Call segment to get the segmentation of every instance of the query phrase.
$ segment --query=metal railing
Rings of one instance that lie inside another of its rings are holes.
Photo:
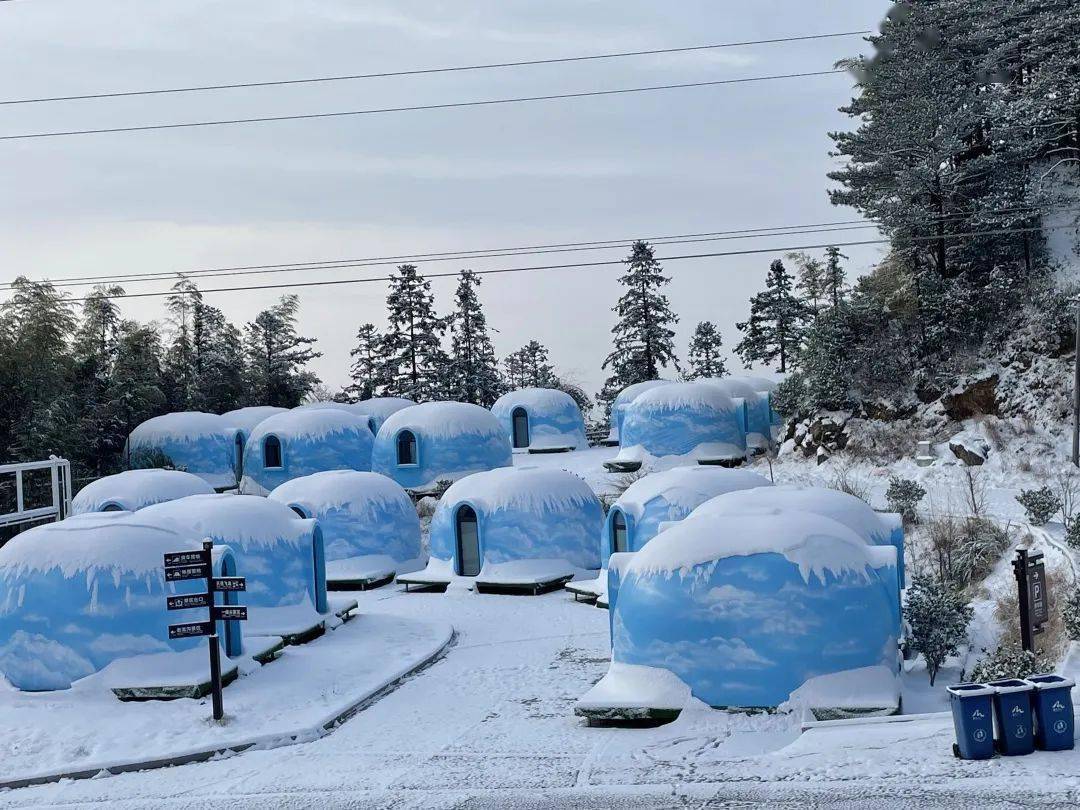
[[[70,462],[54,456],[45,461],[0,465],[0,481],[10,475],[14,475],[15,491],[15,511],[0,514],[0,528],[19,524],[51,519],[60,521],[70,514],[72,493]],[[50,479],[51,501],[49,505],[27,508],[25,473],[48,469]]]

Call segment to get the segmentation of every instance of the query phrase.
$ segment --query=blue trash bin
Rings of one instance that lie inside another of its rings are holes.
[[[1034,749],[1034,725],[1032,701],[1034,686],[1021,679],[1003,679],[990,682],[986,684],[994,690],[993,702],[997,733],[996,743],[999,753],[1009,756],[1030,754]]]
[[[994,690],[986,684],[968,683],[946,687],[949,694],[957,741],[953,747],[954,755],[966,759],[990,759],[994,754],[993,716],[992,703]]]
[[[1069,750],[1074,749],[1074,710],[1071,692],[1076,683],[1072,680],[1058,675],[1049,674],[1032,676],[1026,679],[1036,689],[1033,698],[1036,721],[1035,744],[1038,749],[1050,751]]]

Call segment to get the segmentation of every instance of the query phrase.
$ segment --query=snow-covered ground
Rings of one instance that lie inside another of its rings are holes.
[[[676,723],[654,729],[589,728],[573,714],[573,704],[607,669],[607,612],[573,602],[565,592],[538,597],[479,595],[458,589],[442,594],[404,594],[396,587],[360,594],[361,610],[408,618],[441,618],[457,628],[457,643],[437,662],[320,740],[269,750],[257,750],[207,763],[22,789],[0,794],[0,806],[206,807],[227,804],[232,807],[685,807],[710,802],[761,801],[872,807],[904,805],[994,807],[1018,800],[1062,805],[1080,797],[1080,752],[1049,753],[985,762],[961,762],[951,756],[952,728],[948,714],[884,723],[821,725],[802,733],[791,717],[730,715],[692,704]]]

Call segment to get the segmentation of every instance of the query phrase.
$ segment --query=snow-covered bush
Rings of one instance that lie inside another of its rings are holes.
[[[1065,603],[1062,609],[1062,615],[1069,640],[1080,641],[1080,589],[1075,589],[1073,593]]]
[[[1045,525],[1063,506],[1061,499],[1048,485],[1036,490],[1022,490],[1016,499],[1025,510],[1028,520],[1035,525]]]
[[[926,496],[926,490],[913,480],[894,476],[890,480],[886,495],[889,508],[892,512],[899,513],[907,523],[917,522],[918,517],[917,510],[918,503]]]
[[[771,405],[774,410],[787,420],[801,414],[801,405],[804,395],[804,380],[801,372],[796,371],[784,379],[773,392],[771,398]]]
[[[933,685],[940,667],[947,657],[957,653],[960,643],[964,640],[973,612],[961,593],[950,583],[925,575],[917,575],[908,591],[904,614],[911,631],[911,646],[924,656],[931,685]]]
[[[1075,549],[1080,549],[1080,521],[1076,521],[1074,520],[1066,531],[1065,534],[1065,539],[1068,545]]]
[[[828,484],[830,488],[835,489],[858,498],[866,503],[870,502],[870,487],[858,478],[851,465],[847,464],[837,464],[836,473]]]
[[[971,681],[983,683],[994,680],[1010,678],[1022,678],[1052,670],[1055,664],[1042,652],[1037,653],[1023,650],[1020,645],[1013,642],[1008,642],[1001,645],[992,653],[977,664],[971,674]]]

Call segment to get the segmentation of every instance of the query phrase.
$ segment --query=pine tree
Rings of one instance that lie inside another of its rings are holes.
[[[383,375],[385,371],[385,360],[383,352],[383,338],[372,323],[363,323],[358,329],[356,337],[357,345],[349,354],[354,359],[350,369],[351,384],[344,391],[348,401],[356,402],[373,398],[383,385]]]
[[[811,314],[816,317],[821,308],[822,302],[826,297],[825,282],[825,269],[820,261],[804,252],[787,253],[787,258],[796,265],[798,276],[797,289]]]
[[[961,594],[948,583],[934,579],[926,575],[917,575],[909,590],[904,613],[911,630],[911,643],[914,649],[924,655],[931,687],[933,685],[941,665],[949,655],[957,654],[960,643],[964,640],[973,611]]]
[[[192,280],[183,277],[171,287],[172,292],[166,299],[165,304],[172,332],[172,339],[166,350],[164,370],[168,387],[167,391],[171,409],[175,411],[187,411],[195,407],[197,379],[194,344],[195,314],[202,301],[201,293]]]
[[[285,295],[275,305],[261,312],[245,329],[244,348],[246,364],[246,384],[250,404],[268,405],[291,408],[300,405],[307,394],[319,381],[315,374],[306,370],[305,365],[322,354],[311,348],[316,339],[299,336],[296,330],[296,322],[299,305],[297,295]]]
[[[140,423],[167,410],[167,402],[162,367],[162,350],[160,337],[154,326],[143,326],[133,321],[124,321],[119,324],[114,367],[107,395],[109,416],[115,426],[119,442],[113,451],[119,456],[127,436]]]
[[[822,291],[834,309],[839,307],[844,299],[845,279],[845,273],[840,263],[841,259],[848,258],[839,252],[839,248],[831,246],[826,249],[826,265],[822,275]]]
[[[445,321],[436,315],[429,282],[418,274],[416,266],[407,264],[398,267],[398,274],[392,277],[387,298],[388,328],[382,342],[386,360],[383,395],[407,397],[418,402],[443,399],[446,394],[446,371],[449,361],[442,347],[441,339],[446,329]]]
[[[805,304],[794,295],[794,280],[781,260],[774,260],[771,265],[766,280],[766,289],[750,299],[750,317],[748,321],[735,324],[745,336],[734,349],[748,369],[756,361],[767,365],[779,360],[779,369],[783,374],[796,361],[806,322],[810,314]]]
[[[726,366],[721,356],[723,342],[722,335],[713,323],[708,321],[703,321],[697,325],[690,343],[688,356],[690,368],[686,376],[689,380],[721,377],[727,374]]]
[[[612,350],[601,366],[611,372],[600,395],[601,400],[610,401],[618,391],[631,384],[658,378],[661,369],[670,365],[678,369],[678,361],[675,352],[673,327],[679,319],[671,310],[668,299],[660,290],[671,280],[662,274],[662,268],[655,258],[653,248],[643,240],[634,243],[630,256],[625,261],[628,270],[618,281],[626,289],[613,309],[619,318],[611,331],[614,337]]]
[[[490,407],[505,390],[505,385],[500,375],[493,345],[487,331],[486,319],[477,294],[480,278],[470,270],[462,270],[455,295],[456,308],[449,319],[451,338],[451,352],[449,370],[450,384],[448,394],[451,399]]]
[[[195,409],[210,412],[222,412],[236,408],[246,395],[242,338],[239,330],[225,318],[224,314],[217,308],[199,300],[194,303],[192,323],[192,361],[194,377],[192,404]]]
[[[546,346],[534,339],[504,359],[507,380],[514,389],[534,387],[543,388],[559,388],[560,382],[549,360],[549,351]]]
[[[110,396],[120,321],[119,309],[114,299],[124,293],[123,288],[98,286],[84,299],[82,317],[74,342],[74,357],[75,393],[79,415],[68,449],[69,456],[96,475],[112,472],[126,437],[122,425],[118,425],[111,408]]]
[[[513,391],[527,387],[526,382],[526,372],[525,365],[526,361],[522,348],[506,356],[503,361],[506,382]]]
[[[834,308],[823,312],[805,334],[805,342],[800,355],[800,368],[802,375],[803,396],[802,409],[811,412],[818,410],[841,410],[851,406],[853,381],[851,374],[851,365],[846,352],[849,338],[841,312]]]

